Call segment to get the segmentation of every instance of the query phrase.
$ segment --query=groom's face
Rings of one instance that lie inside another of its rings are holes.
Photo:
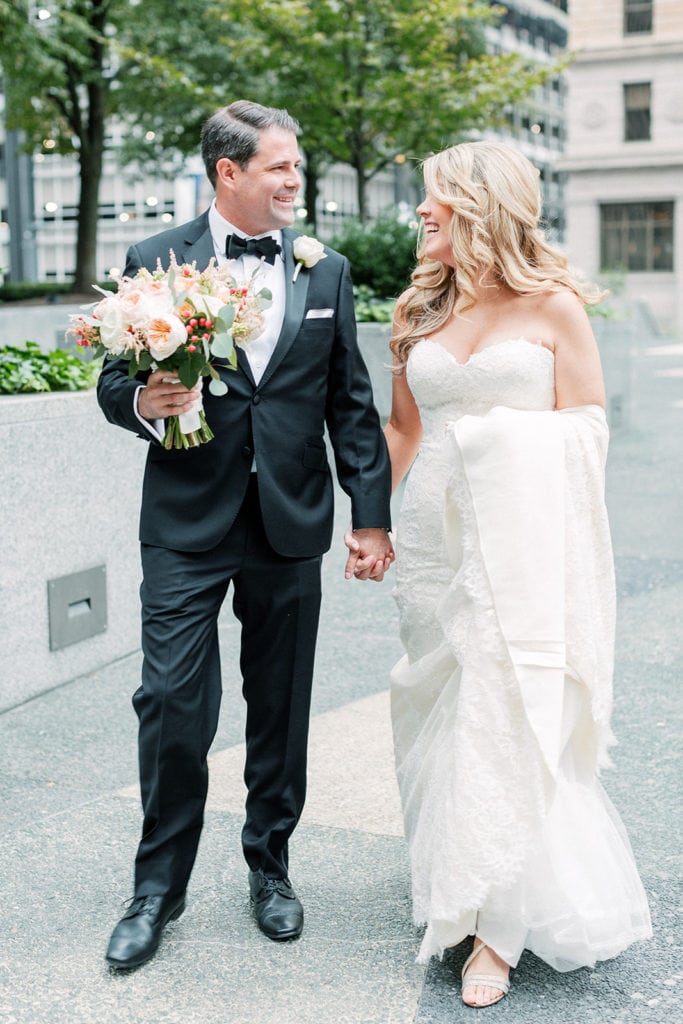
[[[294,133],[273,127],[261,131],[258,150],[243,170],[229,159],[218,160],[216,167],[218,176],[216,199],[218,211],[240,230],[250,236],[292,225],[295,217],[294,200],[301,186],[301,180],[298,169],[302,160]]]

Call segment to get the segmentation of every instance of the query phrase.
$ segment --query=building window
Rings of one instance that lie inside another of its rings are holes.
[[[673,271],[674,202],[649,203],[604,204],[600,205],[601,267],[603,271]]]
[[[624,84],[624,141],[650,140],[651,136],[651,83],[635,83],[633,84]]]
[[[653,7],[652,0],[624,0],[624,22],[623,27],[624,35],[647,33],[652,33]]]

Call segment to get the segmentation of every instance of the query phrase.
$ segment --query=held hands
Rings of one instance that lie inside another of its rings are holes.
[[[345,579],[353,577],[363,580],[371,579],[377,582],[382,581],[395,557],[392,544],[389,535],[384,529],[376,528],[367,528],[354,531],[350,529],[345,532],[344,540],[349,552],[345,570]]]
[[[201,377],[193,388],[189,389],[183,386],[171,370],[157,370],[149,376],[146,386],[139,392],[138,405],[138,412],[144,419],[153,421],[188,412],[194,408],[195,403],[201,394],[202,386]]]

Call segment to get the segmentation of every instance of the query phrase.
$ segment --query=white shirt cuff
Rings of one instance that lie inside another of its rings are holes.
[[[165,423],[163,419],[149,420],[144,419],[140,414],[138,408],[138,403],[140,391],[146,386],[141,384],[136,390],[134,397],[134,411],[137,418],[144,428],[156,438],[159,442],[163,442],[165,430]]]

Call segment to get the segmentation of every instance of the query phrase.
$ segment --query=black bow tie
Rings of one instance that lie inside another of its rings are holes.
[[[226,241],[226,258],[231,259],[237,259],[244,255],[255,255],[259,257],[264,257],[266,262],[274,264],[276,255],[281,252],[281,246],[270,236],[259,238],[246,238],[233,234],[228,234]]]

